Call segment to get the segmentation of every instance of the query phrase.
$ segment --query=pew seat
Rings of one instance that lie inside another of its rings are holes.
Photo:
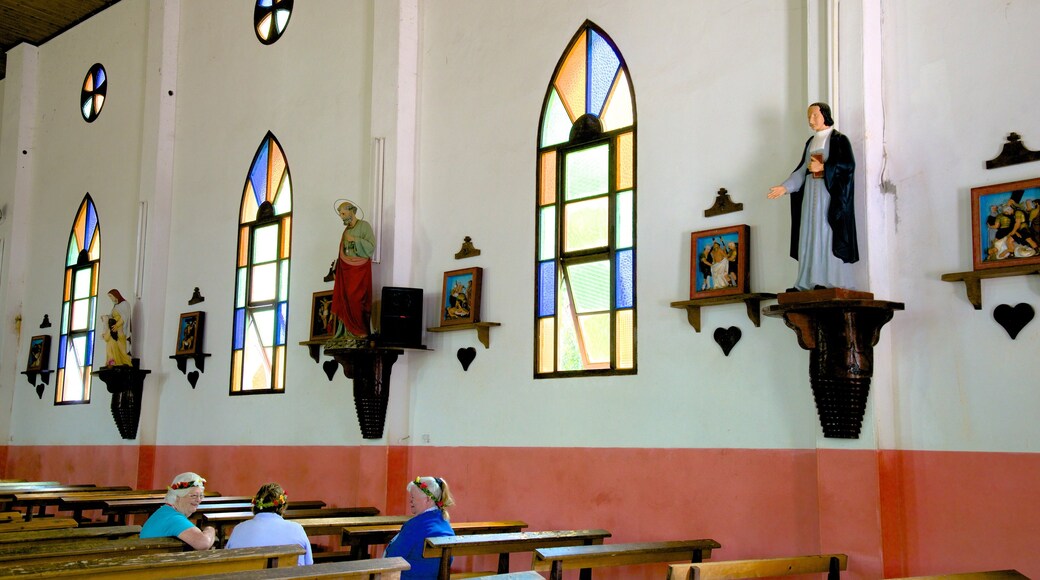
[[[537,572],[533,571],[519,571],[509,573],[489,575],[473,576],[467,576],[471,580],[544,580],[543,576]],[[464,576],[459,576],[453,575],[452,578],[461,578]]]
[[[1013,569],[1007,570],[998,570],[978,572],[958,573],[924,576],[907,577],[892,580],[999,580],[1014,580],[1028,578],[1027,576]]]
[[[564,570],[673,562],[677,561],[700,562],[709,557],[712,549],[720,548],[720,544],[712,539],[634,543],[608,544],[585,546],[541,548],[535,550],[532,568],[537,571],[550,570],[550,580],[562,580]]]
[[[29,520],[0,523],[0,536],[7,533],[37,530],[50,530],[74,528],[79,525],[75,519],[69,518],[56,518],[41,518]]]
[[[271,580],[288,579],[301,580],[316,579],[359,580],[398,580],[401,572],[411,568],[403,558],[393,557],[358,561],[325,563],[289,568],[278,568],[221,574],[208,575],[196,578],[196,580]]]
[[[438,580],[445,580],[449,578],[451,560],[453,556],[472,556],[497,554],[499,556],[497,574],[509,573],[509,553],[527,552],[542,548],[600,544],[612,534],[599,528],[586,530],[565,530],[483,534],[477,535],[461,535],[426,538],[423,554],[424,558],[438,558],[440,563]]]
[[[111,580],[149,580],[171,578],[195,577],[200,575],[296,566],[297,559],[305,551],[298,544],[266,547],[197,551],[126,557],[111,557],[79,560],[59,563],[0,566],[0,580],[9,580],[29,578],[86,578]]]
[[[134,526],[116,526],[56,529],[48,530],[36,530],[4,533],[0,535],[0,546],[12,545],[22,543],[31,543],[35,544],[48,543],[67,543],[92,539],[107,540],[138,536],[142,526],[132,525]]]
[[[828,573],[827,580],[839,580],[841,570],[847,570],[847,556],[843,554],[825,554],[796,557],[723,561],[715,561],[707,563],[697,563],[675,564],[669,566],[668,580],[731,580],[751,578],[774,577],[820,573]]]

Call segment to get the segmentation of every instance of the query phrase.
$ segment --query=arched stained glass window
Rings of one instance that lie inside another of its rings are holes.
[[[95,338],[95,321],[97,313],[97,295],[101,245],[98,215],[91,197],[86,194],[75,215],[67,247],[57,369],[55,404],[88,403],[90,398],[91,376]]]
[[[104,104],[107,93],[107,74],[104,68],[101,64],[97,63],[90,67],[84,80],[81,92],[81,112],[84,119],[88,122],[93,122],[99,115]]]
[[[284,388],[291,236],[292,197],[290,173],[283,151],[274,135],[269,131],[259,146],[246,177],[240,211],[233,330],[231,393],[283,392]]]
[[[266,45],[274,44],[284,33],[290,19],[293,7],[293,0],[257,0],[254,12],[254,29],[260,42]]]
[[[636,373],[635,190],[636,129],[634,95],[626,64],[613,41],[596,25],[587,20],[571,41],[558,64],[544,101],[538,136],[536,198],[535,378]]]

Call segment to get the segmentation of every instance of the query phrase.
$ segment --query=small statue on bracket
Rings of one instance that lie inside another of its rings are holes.
[[[110,314],[101,316],[102,329],[100,333],[106,344],[106,366],[110,367],[121,366],[132,366],[131,343],[131,322],[130,305],[117,289],[111,289],[107,294],[114,304]]]
[[[336,346],[355,347],[365,347],[370,331],[370,322],[372,302],[372,257],[375,251],[375,236],[371,225],[363,219],[364,213],[358,216],[360,210],[354,202],[340,198],[334,206],[345,227],[340,240],[335,268],[332,309],[335,319],[326,329],[334,335],[331,340]]]

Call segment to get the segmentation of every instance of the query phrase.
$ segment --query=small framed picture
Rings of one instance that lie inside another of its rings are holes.
[[[979,270],[1040,263],[1040,178],[971,188],[971,201],[973,257],[973,270]]]
[[[691,236],[690,298],[694,299],[745,293],[749,293],[749,226],[743,224],[733,226],[695,232]]]
[[[181,313],[179,321],[175,355],[194,355],[202,353],[202,344],[205,313],[200,311]]]
[[[335,317],[331,310],[332,304],[333,290],[315,292],[312,297],[312,302],[310,324],[310,341],[330,339],[334,335],[335,327]]]
[[[468,324],[479,322],[479,313],[481,289],[482,268],[475,267],[444,272],[443,280],[440,323],[443,326],[459,324]]]
[[[32,336],[29,347],[29,353],[26,372],[37,372],[45,369],[49,359],[50,342],[51,338],[49,335]]]

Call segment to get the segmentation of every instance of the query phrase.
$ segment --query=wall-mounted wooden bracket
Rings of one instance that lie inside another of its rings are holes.
[[[20,373],[26,376],[29,383],[34,387],[37,385],[36,381],[38,375],[44,385],[49,385],[49,375],[54,372],[53,370],[43,369],[44,370],[32,371],[23,371]]]
[[[372,346],[364,348],[325,348],[325,354],[332,357],[342,366],[344,375],[353,380],[353,391],[356,411],[362,435],[366,439],[382,439],[389,396],[391,371],[399,355],[403,354],[404,350],[397,348],[381,348]]]
[[[139,359],[134,358],[132,366],[117,366],[103,367],[93,372],[106,384],[108,391],[112,394],[111,411],[122,439],[135,439],[137,435],[142,401],[144,377],[152,371],[139,368]]]
[[[975,310],[981,310],[982,306],[981,279],[1018,276],[1034,274],[1040,274],[1040,265],[1035,264],[1029,265],[1013,266],[966,272],[960,272],[944,274],[940,277],[943,281],[954,282],[964,281],[968,300],[973,306]]]
[[[434,327],[426,328],[430,332],[446,332],[470,329],[476,329],[478,340],[485,346],[485,350],[489,348],[490,340],[490,327],[501,326],[501,323],[493,322],[478,322],[476,323],[464,324]]]
[[[709,217],[741,211],[743,207],[742,203],[733,202],[725,188],[720,188],[717,193],[713,205],[704,211],[704,216]]]
[[[787,326],[795,331],[799,345],[810,352],[810,381],[824,436],[830,438],[858,438],[866,406],[873,369],[873,346],[878,342],[881,328],[893,317],[894,311],[905,309],[902,303],[874,300],[872,294],[841,289],[826,289],[814,291],[780,294],[778,298],[779,303],[765,309],[766,316],[782,318]]]
[[[176,361],[177,368],[184,374],[187,374],[186,365],[187,360],[194,360],[195,366],[200,372],[204,372],[205,358],[212,356],[210,353],[199,353],[197,354],[192,354],[174,355],[167,357]]]
[[[315,340],[302,341],[298,344],[308,347],[309,355],[316,363],[320,363],[320,353],[321,347],[328,341],[325,339]]]
[[[1015,132],[1011,132],[1007,137],[1000,154],[996,157],[986,162],[986,168],[991,169],[1040,160],[1040,152],[1029,150],[1021,141],[1020,135]]]
[[[744,302],[746,306],[748,316],[756,328],[760,326],[760,305],[762,301],[776,298],[776,294],[766,293],[743,293],[723,296],[702,298],[684,301],[673,302],[669,305],[674,308],[686,310],[689,324],[699,333],[701,329],[701,307]]]

